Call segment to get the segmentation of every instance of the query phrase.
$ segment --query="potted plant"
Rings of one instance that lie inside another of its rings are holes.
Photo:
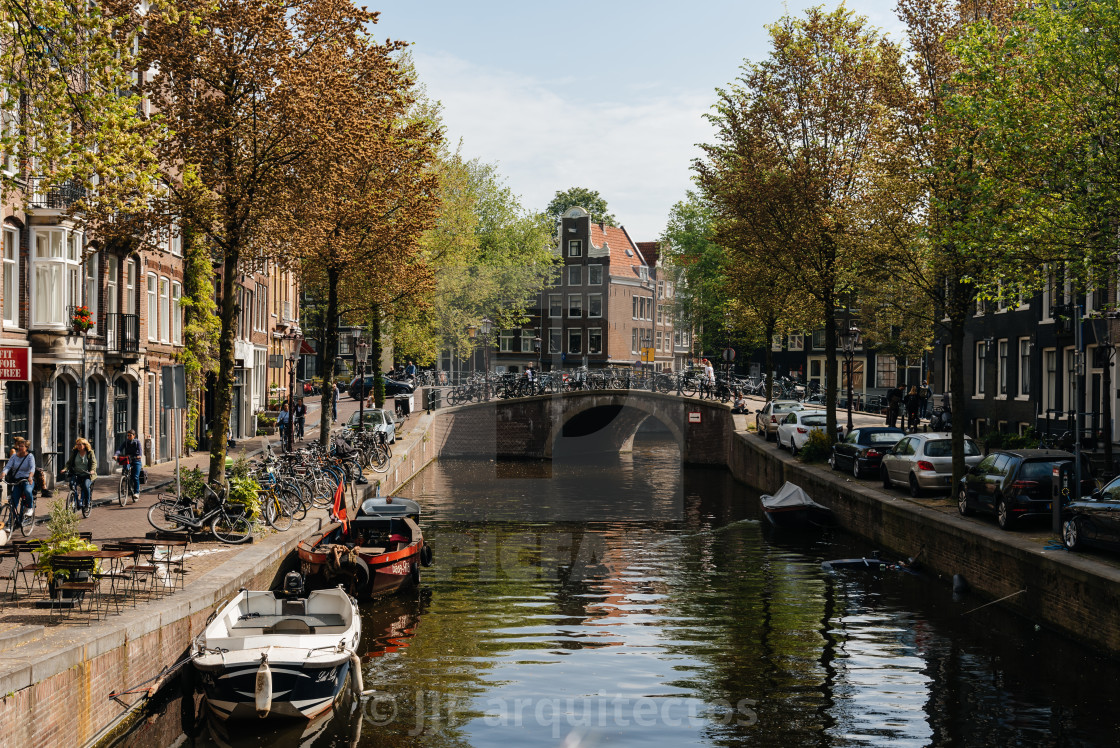
[[[79,537],[78,530],[80,515],[67,507],[64,499],[58,498],[51,503],[49,519],[47,525],[49,534],[46,540],[39,546],[37,575],[46,576],[52,599],[57,596],[56,584],[60,581],[64,581],[68,571],[54,571],[52,560],[60,554],[80,550],[98,550],[97,546]]]
[[[92,314],[89,308],[85,306],[79,306],[74,309],[71,321],[71,325],[75,332],[84,333],[93,327],[93,319]]]

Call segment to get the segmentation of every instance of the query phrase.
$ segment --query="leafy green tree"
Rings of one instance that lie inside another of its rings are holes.
[[[618,226],[618,219],[609,212],[606,200],[597,191],[581,187],[573,187],[569,189],[556,192],[554,197],[545,210],[546,214],[550,219],[554,219],[565,211],[572,207],[581,207],[589,212],[592,222]]]
[[[676,307],[683,319],[693,330],[693,355],[720,348],[725,343],[730,301],[727,295],[727,283],[731,259],[725,249],[711,241],[713,229],[713,212],[709,203],[695,191],[689,190],[685,199],[673,205],[661,238],[667,259],[678,279],[675,298]]]

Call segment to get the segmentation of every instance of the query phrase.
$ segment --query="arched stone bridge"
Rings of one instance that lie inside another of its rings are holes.
[[[725,465],[734,427],[729,407],[718,402],[636,390],[594,390],[560,393],[456,406],[437,411],[432,434],[439,442],[439,455],[446,457],[471,457],[549,459],[580,455],[607,455],[629,450],[638,428],[649,418],[664,426],[678,443],[683,463]]]

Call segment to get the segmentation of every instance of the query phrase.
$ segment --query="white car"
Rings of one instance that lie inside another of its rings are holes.
[[[822,410],[797,410],[789,413],[782,418],[778,425],[777,432],[777,443],[780,448],[788,446],[794,455],[803,448],[809,437],[811,431],[825,431],[827,420],[826,412]]]
[[[366,408],[363,413],[364,430],[385,432],[385,441],[391,444],[396,443],[396,424],[395,417],[392,411],[386,409]],[[348,420],[346,427],[357,431],[360,411],[355,411]]]

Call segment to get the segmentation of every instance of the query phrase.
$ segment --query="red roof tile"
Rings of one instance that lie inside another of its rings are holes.
[[[592,223],[591,227],[590,242],[597,247],[602,247],[605,241],[610,249],[610,264],[614,275],[622,275],[624,267],[631,266],[637,267],[645,264],[644,258],[638,247],[630,238],[624,228]],[[627,255],[626,249],[630,249],[630,256]]]

